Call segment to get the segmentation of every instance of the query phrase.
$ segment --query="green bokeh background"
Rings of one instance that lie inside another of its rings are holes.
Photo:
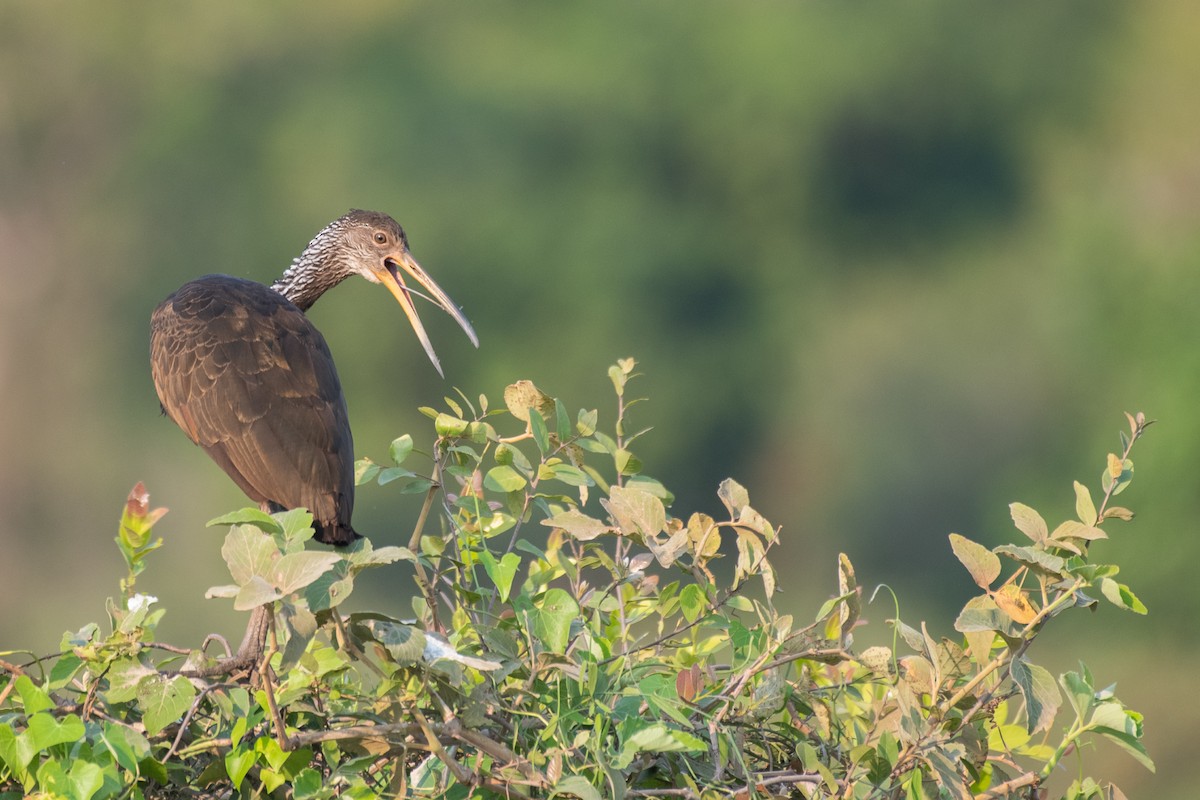
[[[1081,657],[1133,707],[1145,712],[1156,776],[1104,746],[1083,756],[1135,797],[1192,798],[1200,595],[1196,585],[1200,268],[1200,12],[1188,4],[1070,2],[1052,4],[528,3],[396,3],[362,0],[332,4],[15,2],[0,6],[0,578],[0,648],[53,649],[61,632],[100,618],[123,567],[111,542],[123,497],[138,479],[172,512],[158,527],[167,540],[138,584],[168,607],[162,635],[182,645],[215,628],[236,636],[240,616],[202,592],[226,579],[210,518],[246,503],[233,485],[159,413],[147,365],[148,314],[184,280],[213,270],[270,282],[323,224],[353,206],[386,210],[406,225],[414,253],[470,315],[483,343],[476,352],[446,316],[424,313],[449,380],[437,379],[390,296],[360,280],[346,283],[311,312],[339,362],[360,454],[383,458],[394,435],[431,430],[415,407],[435,404],[455,386],[499,400],[504,385],[527,377],[574,408],[597,405],[612,424],[608,363],[632,354],[644,370],[636,422],[654,426],[637,455],[678,494],[674,512],[716,511],[716,484],[729,474],[748,486],[756,506],[783,528],[783,604],[805,618],[835,589],[835,554],[850,554],[863,584],[895,586],[907,621],[927,618],[940,636],[974,588],[946,545],[951,530],[994,545],[1014,535],[1005,504],[1021,499],[1056,522],[1073,512],[1072,479],[1095,484],[1127,409],[1161,420],[1134,456],[1137,480],[1121,500],[1140,514],[1099,547],[1152,611],[1145,620],[1108,608],[1067,621],[1030,655],[1057,674]],[[419,500],[370,486],[361,491],[355,526],[384,542],[408,536]],[[369,586],[360,601],[405,611],[411,586],[395,577]],[[890,606],[874,605],[862,637],[882,637]]]

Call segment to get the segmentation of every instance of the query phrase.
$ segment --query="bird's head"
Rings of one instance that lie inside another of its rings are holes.
[[[477,348],[478,339],[471,325],[459,308],[410,254],[406,233],[393,218],[383,213],[355,209],[331,223],[314,238],[295,266],[307,263],[320,264],[320,270],[333,275],[336,281],[357,273],[371,282],[386,286],[400,304],[428,356],[441,375],[442,369],[414,305],[413,293],[424,296],[455,319]],[[411,278],[419,287],[410,288],[404,276]]]

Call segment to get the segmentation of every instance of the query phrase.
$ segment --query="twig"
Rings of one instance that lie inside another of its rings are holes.
[[[420,540],[435,494],[442,486],[436,481],[431,484],[428,490],[412,535],[409,544],[409,548],[416,556],[413,561],[416,580],[429,608],[433,631],[442,632],[442,628],[438,620],[437,609],[437,600],[420,559]],[[440,465],[437,477],[440,479]]]
[[[188,726],[203,700],[216,687],[210,686],[205,686],[203,690],[198,694],[179,724],[179,729],[175,738],[166,754],[161,761],[166,764],[172,757],[181,743]]]
[[[273,670],[271,669],[270,662],[273,656],[278,650],[278,642],[274,614],[270,615],[269,636],[270,645],[262,657],[258,670],[261,678],[269,709],[276,732],[277,742],[282,750],[286,752],[292,750],[294,745],[287,733],[284,721],[277,705],[274,690]]]
[[[371,739],[387,740],[391,737],[409,737],[422,733],[422,727],[415,723],[365,724],[298,733],[291,737],[292,745],[297,748],[327,741],[339,741]]]
[[[992,788],[976,796],[976,800],[996,800],[1007,796],[1015,790],[1029,786],[1036,786],[1040,781],[1038,774],[1033,772],[1027,772]]]

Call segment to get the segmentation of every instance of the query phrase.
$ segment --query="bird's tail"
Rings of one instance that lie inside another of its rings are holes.
[[[362,537],[348,524],[337,522],[320,522],[314,521],[315,534],[314,538],[319,542],[340,547],[348,546]]]

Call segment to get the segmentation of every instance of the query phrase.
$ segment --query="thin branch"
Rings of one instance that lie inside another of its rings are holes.
[[[442,486],[436,480],[429,488],[409,543],[409,548],[416,556],[413,562],[415,570],[416,580],[429,608],[433,629],[438,632],[442,631],[437,612],[437,599],[433,592],[432,586],[420,561],[420,541],[426,521],[436,493]],[[440,481],[440,459],[436,465],[437,469],[436,474]]]
[[[1038,785],[1040,781],[1038,774],[1033,772],[1027,772],[992,788],[976,796],[976,800],[997,800],[1008,796],[1011,792],[1025,787]]]

